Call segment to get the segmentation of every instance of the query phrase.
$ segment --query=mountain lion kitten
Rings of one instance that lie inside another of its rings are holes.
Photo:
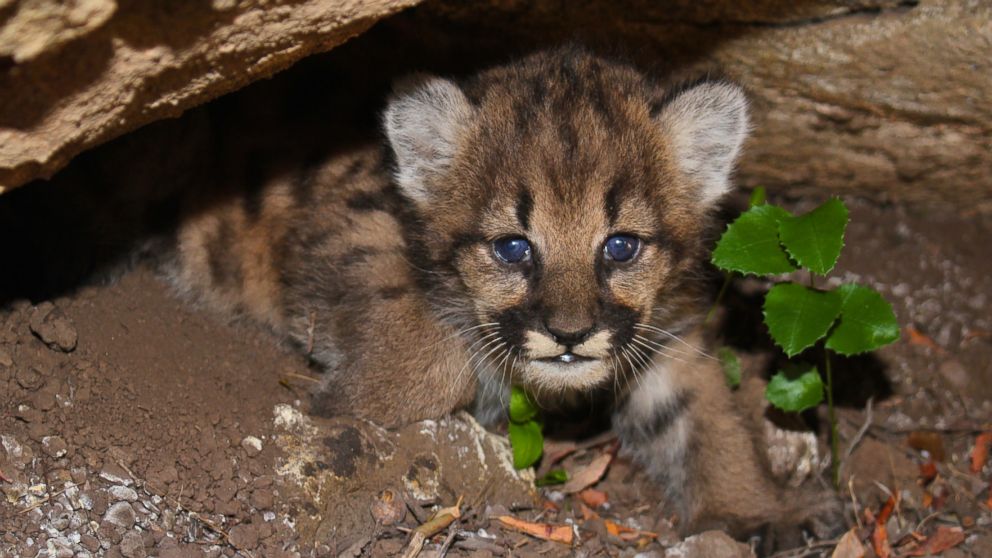
[[[421,75],[398,87],[383,114],[388,151],[373,146],[335,155],[301,178],[277,180],[248,195],[186,210],[169,276],[181,290],[217,308],[247,314],[288,335],[326,369],[327,383],[317,402],[321,412],[354,414],[390,425],[437,417],[468,407],[485,423],[505,418],[510,385],[523,385],[545,409],[575,409],[605,401],[623,446],[663,486],[685,532],[720,526],[741,537],[767,525],[827,529],[838,511],[833,498],[781,489],[769,478],[758,443],[733,403],[720,368],[700,351],[701,336],[694,329],[701,290],[700,268],[711,210],[731,186],[730,175],[748,130],[747,103],[741,88],[723,81],[706,81],[669,91],[630,67],[571,47],[536,54],[461,82]]]

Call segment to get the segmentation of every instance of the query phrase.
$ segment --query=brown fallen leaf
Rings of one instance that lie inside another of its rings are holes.
[[[585,467],[573,475],[564,486],[562,490],[566,494],[579,492],[591,486],[596,483],[602,478],[612,461],[613,457],[612,453],[607,452],[598,456]]]
[[[841,537],[830,558],[864,558],[866,551],[859,538],[856,529],[852,529]]]
[[[605,520],[604,523],[608,533],[621,539],[627,541],[633,541],[644,537],[654,539],[658,537],[658,534],[646,531],[643,531],[627,527],[614,522],[610,520]]]
[[[939,354],[946,354],[946,351],[940,346],[930,337],[923,333],[913,326],[907,326],[906,331],[909,337],[909,342],[910,344],[928,348]]]
[[[598,508],[604,505],[608,500],[608,494],[602,491],[590,488],[588,488],[578,493],[579,497],[584,504],[593,508]]]
[[[529,522],[505,515],[503,516],[497,516],[497,520],[508,527],[540,539],[571,545],[573,541],[574,535],[573,528],[569,525],[554,525],[542,523]]]
[[[0,481],[6,482],[12,484],[13,484],[13,480],[12,480],[8,477],[0,470]]]
[[[886,527],[889,518],[895,507],[897,501],[895,496],[890,496],[884,505],[877,518],[872,535],[872,545],[876,555],[880,558],[889,558],[891,555],[891,546],[888,539],[888,533]]]
[[[584,521],[588,521],[599,518],[599,515],[588,506],[580,501],[579,504],[579,508],[582,515]]]
[[[970,469],[972,473],[980,473],[984,467],[987,461],[989,452],[989,447],[992,442],[992,432],[984,432],[976,437],[975,444],[971,456],[971,464]]]
[[[913,431],[907,435],[907,444],[912,448],[918,451],[927,451],[932,459],[939,462],[944,462],[946,455],[942,437],[939,433],[930,431]]]
[[[929,461],[920,465],[920,482],[925,486],[931,483],[936,478],[938,473],[936,465],[933,461]]]
[[[956,546],[965,540],[965,536],[963,530],[958,527],[939,526],[935,534],[928,539],[920,546],[905,553],[904,556],[920,556],[937,555],[947,550]]]

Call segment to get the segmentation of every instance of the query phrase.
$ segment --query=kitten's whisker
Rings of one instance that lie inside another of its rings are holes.
[[[681,337],[673,333],[651,325],[640,323],[636,323],[633,327],[649,330],[666,336],[684,345],[697,354],[706,358],[717,361],[719,360],[696,346],[688,342]]]
[[[658,348],[653,347],[643,342],[640,336],[635,335],[632,341],[644,348],[654,353],[682,363],[688,363],[688,361],[668,352],[665,352],[666,347],[662,346]]]

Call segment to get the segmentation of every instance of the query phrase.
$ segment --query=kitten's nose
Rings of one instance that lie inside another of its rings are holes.
[[[554,324],[545,323],[545,328],[552,337],[556,343],[570,347],[580,344],[588,338],[592,330],[591,326],[587,327],[573,328],[555,327]]]

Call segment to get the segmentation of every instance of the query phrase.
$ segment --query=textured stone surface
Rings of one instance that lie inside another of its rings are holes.
[[[13,187],[35,178],[50,176],[78,153],[149,122],[178,115],[186,109],[285,68],[306,55],[328,49],[367,29],[375,20],[413,4],[419,0],[286,0],[278,3],[261,0],[213,0],[209,2],[142,2],[135,0],[74,0],[66,3],[49,0],[0,0],[0,100],[0,189]]]

